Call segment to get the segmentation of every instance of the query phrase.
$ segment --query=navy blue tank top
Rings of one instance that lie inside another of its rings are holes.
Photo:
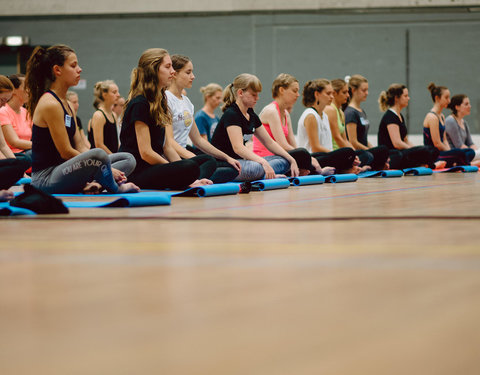
[[[56,148],[52,138],[48,127],[44,128],[33,124],[32,131],[32,172],[37,172],[50,167],[62,164],[65,160],[60,155],[60,154]],[[75,118],[69,115],[58,96],[53,91],[49,90],[46,92],[50,94],[60,103],[64,112],[64,120],[66,129],[71,146],[74,147],[74,137],[77,125],[76,126]],[[69,106],[69,108],[72,114],[73,112]]]
[[[113,153],[117,152],[119,147],[118,135],[117,126],[115,120],[112,123],[101,109],[96,110],[101,112],[105,118],[106,122],[103,128],[103,133],[104,143],[107,148]],[[91,144],[91,148],[96,148],[95,144],[93,131],[93,127],[90,127],[88,134],[88,139]]]
[[[432,141],[431,135],[430,128],[423,127],[423,133],[424,145],[427,146],[434,146],[433,139]],[[436,113],[432,111],[429,112],[432,113],[437,116],[439,123],[439,128],[440,138],[443,142],[443,140],[445,129],[445,123],[442,123],[442,121],[441,116],[440,116]]]

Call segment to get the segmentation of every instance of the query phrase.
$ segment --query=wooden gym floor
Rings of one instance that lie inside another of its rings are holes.
[[[362,179],[355,183],[330,184],[213,198],[172,198],[172,206],[140,208],[72,209],[69,215],[5,219],[0,220],[0,375],[46,374],[51,375],[96,374],[232,375],[375,374],[480,374],[480,174],[436,174],[432,176],[383,179]]]

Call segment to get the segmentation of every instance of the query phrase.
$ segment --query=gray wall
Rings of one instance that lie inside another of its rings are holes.
[[[465,93],[470,96],[473,106],[472,115],[467,119],[474,133],[480,132],[480,95],[477,91],[480,81],[479,67],[480,14],[461,10],[432,10],[411,9],[400,11],[378,10],[374,12],[328,12],[219,15],[161,16],[105,16],[18,18],[0,17],[0,35],[25,35],[30,37],[32,45],[68,44],[76,50],[83,70],[82,77],[87,80],[87,89],[78,91],[80,99],[80,116],[85,124],[92,112],[92,92],[94,83],[99,80],[115,79],[123,95],[128,95],[130,73],[144,49],[152,47],[163,47],[174,53],[186,54],[192,58],[197,79],[188,94],[197,109],[203,105],[199,87],[213,81],[226,86],[238,73],[247,72],[256,73],[265,85],[257,110],[270,101],[270,86],[273,79],[279,72],[287,72],[296,76],[302,85],[309,79],[323,77],[332,79],[358,73],[368,77],[370,84],[370,95],[364,107],[372,123],[371,133],[376,132],[381,115],[377,103],[378,94],[393,82],[407,83],[412,97],[408,113],[408,123],[411,133],[420,133],[424,116],[432,104],[426,86],[430,81],[450,87],[452,94]],[[303,109],[300,100],[291,115],[295,124]],[[8,66],[0,66],[0,73],[8,73]]]

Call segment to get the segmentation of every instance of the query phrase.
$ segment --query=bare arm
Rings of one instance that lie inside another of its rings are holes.
[[[5,124],[1,126],[2,128],[3,134],[7,143],[13,147],[18,149],[27,150],[31,149],[32,145],[32,142],[28,140],[24,140],[19,138],[18,135],[13,128],[14,127],[10,124]]]
[[[439,120],[433,113],[428,113],[424,121],[424,126],[430,129],[431,138],[433,143],[435,147],[441,151],[447,151],[451,148],[445,143],[445,139],[442,140],[440,136],[439,124]]]
[[[174,139],[173,132],[173,128],[170,124],[165,127],[165,141],[163,149],[164,155],[168,160],[170,162],[178,161],[182,159],[181,158],[178,154],[176,150],[175,146],[179,146],[177,142]]]
[[[316,119],[314,115],[310,114],[304,119],[304,124],[309,141],[311,146],[312,152],[331,152],[327,148],[323,147],[320,142],[318,130],[318,124]]]
[[[3,132],[0,131],[0,159],[13,158],[15,158],[15,156],[11,150],[8,146],[6,142],[4,137]]]
[[[103,133],[104,127],[106,123],[106,119],[100,111],[96,111],[93,116],[91,120],[91,126],[93,130],[93,134],[95,143],[95,147],[103,149],[107,154],[111,154],[113,152],[104,144],[104,137]]]
[[[345,132],[342,134],[340,131],[338,124],[337,111],[331,106],[327,106],[324,110],[328,117],[332,136],[333,139],[339,148],[348,147],[353,148],[352,144],[347,140]]]
[[[282,128],[281,120],[275,107],[268,106],[264,110],[260,115],[260,120],[265,124],[269,124],[271,132],[272,132],[273,138],[283,149],[288,151],[296,148],[292,146],[286,138]]]
[[[48,127],[54,144],[62,159],[69,160],[81,153],[71,145],[65,125],[64,118],[64,113],[62,108],[55,99],[42,97],[37,107],[36,114],[38,111],[38,119],[34,114],[34,123],[42,127]],[[75,126],[74,120],[69,126]]]
[[[393,123],[387,125],[387,130],[391,141],[395,149],[401,150],[410,148],[410,146],[405,142],[401,139],[400,131],[398,125]]]
[[[356,151],[357,150],[366,150],[369,148],[368,147],[359,142],[357,136],[357,124],[355,123],[349,123],[347,124],[346,125],[346,132],[348,133],[348,137],[350,142]]]
[[[262,125],[256,129],[255,134],[260,141],[268,150],[274,154],[282,157],[290,163],[291,167],[291,175],[294,177],[298,176],[299,174],[298,166],[294,158],[277,143],[270,136]]]
[[[135,121],[135,131],[137,138],[137,142],[139,150],[140,155],[142,159],[151,165],[162,164],[168,163],[169,162],[151,148],[151,141],[150,132],[147,124],[141,121]]]
[[[200,149],[207,154],[211,155],[217,159],[226,161],[239,171],[240,171],[240,164],[239,162],[215,147],[207,140],[200,135],[199,131],[196,125],[195,121],[193,121],[192,127],[190,131],[189,135],[194,145]]]

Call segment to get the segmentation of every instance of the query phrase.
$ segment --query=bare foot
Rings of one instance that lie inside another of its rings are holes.
[[[275,174],[275,177],[273,178],[287,178],[287,176],[283,174]]]
[[[323,169],[322,167],[321,175],[326,176],[331,175],[335,173],[335,168],[331,167],[324,167]]]
[[[299,176],[305,176],[310,174],[310,171],[306,169],[299,169]]]
[[[0,200],[1,202],[8,201],[14,198],[14,193],[8,190],[0,190]]]
[[[83,194],[92,195],[100,194],[104,189],[103,188],[99,183],[95,182],[90,182],[86,184],[82,191]]]
[[[438,161],[434,163],[435,165],[435,169],[441,169],[445,168],[446,164],[447,164],[446,161]]]
[[[134,184],[130,182],[128,183],[120,184],[117,192],[118,194],[125,193],[138,193],[140,190],[140,188]]]
[[[475,166],[480,167],[480,160],[476,160],[478,161],[473,161],[472,160],[471,165]]]
[[[367,165],[366,165],[362,167],[361,168],[361,172],[365,172],[371,170],[371,166]]]
[[[340,173],[357,174],[358,174],[363,170],[359,167],[354,165],[350,168],[340,172]]]
[[[205,178],[203,179],[197,180],[188,186],[192,187],[198,187],[208,185],[214,184],[213,183],[212,181]]]

